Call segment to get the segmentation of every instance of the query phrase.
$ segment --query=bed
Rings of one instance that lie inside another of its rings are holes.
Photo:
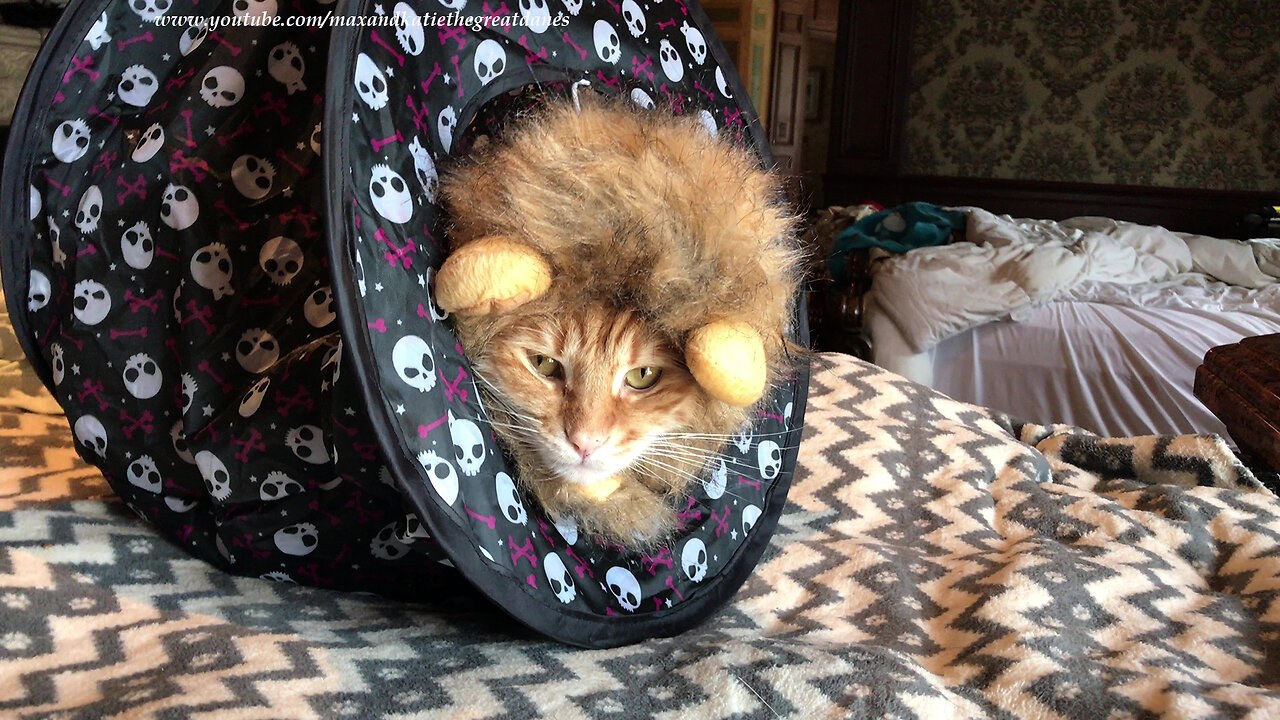
[[[142,522],[76,454],[65,418],[51,411],[23,364],[5,365],[0,414],[0,717],[706,717],[1275,717],[1280,711],[1280,502],[1213,437],[1102,439],[1068,426],[1032,425],[955,400],[846,354],[820,354],[813,358],[812,390],[798,470],[777,531],[757,569],[734,599],[703,624],[677,637],[606,650],[580,650],[539,638],[461,587],[413,603],[233,576],[185,553]],[[0,350],[14,349],[0,329]]]
[[[848,312],[827,335],[851,334],[861,337],[863,355],[882,366],[956,398],[1028,418],[1061,421],[1107,435],[1214,433],[1227,436],[1226,430],[1192,393],[1195,370],[1209,348],[1238,342],[1242,337],[1280,333],[1280,240],[1237,241],[1171,232],[1167,229],[1089,216],[1059,222],[1009,218],[971,207],[959,209],[966,215],[958,242],[896,254],[865,250],[847,285],[833,289]],[[838,232],[856,219],[858,211],[828,210],[825,232]]]

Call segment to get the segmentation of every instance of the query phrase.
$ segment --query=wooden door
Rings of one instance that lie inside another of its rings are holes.
[[[772,102],[769,115],[768,134],[778,168],[789,175],[798,176],[803,170],[804,91],[807,72],[807,54],[806,21],[813,0],[781,0],[777,6],[773,62]]]

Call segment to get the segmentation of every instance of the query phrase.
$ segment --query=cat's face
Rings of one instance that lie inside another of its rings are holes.
[[[664,462],[652,444],[659,435],[688,427],[707,401],[681,360],[680,354],[631,313],[602,306],[527,315],[508,321],[475,357],[475,368],[507,407],[509,419],[526,429],[507,429],[507,433],[536,454],[546,468],[561,480],[585,485],[619,474],[624,470]]]

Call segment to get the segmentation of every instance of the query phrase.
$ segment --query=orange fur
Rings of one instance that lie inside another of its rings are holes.
[[[716,319],[749,323],[763,338],[771,385],[786,367],[786,333],[799,283],[794,216],[783,206],[778,178],[760,169],[751,153],[711,137],[696,119],[637,109],[619,102],[587,99],[579,111],[564,102],[518,121],[501,140],[483,146],[444,176],[440,190],[454,221],[448,239],[453,250],[494,234],[527,243],[551,263],[553,281],[547,294],[506,313],[457,318],[458,336],[481,379],[497,431],[516,460],[523,484],[552,516],[573,515],[584,530],[627,545],[658,540],[675,524],[673,508],[723,441],[706,439],[664,453],[664,433],[701,433],[726,437],[751,417],[755,408],[735,408],[709,397],[694,381],[683,362],[683,345],[692,331]],[[621,469],[621,487],[602,502],[581,493],[589,468],[568,468],[561,460],[575,431],[608,435],[607,452],[622,459],[647,449],[648,456]],[[642,393],[619,385],[630,368],[653,365],[664,370],[656,386]],[[564,378],[550,380],[532,371],[528,353],[546,354],[563,362]]]

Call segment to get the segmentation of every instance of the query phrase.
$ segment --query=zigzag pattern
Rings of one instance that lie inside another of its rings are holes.
[[[1006,419],[944,398],[850,358],[818,357],[800,466],[771,548],[737,597],[705,624],[683,635],[613,650],[585,651],[559,646],[532,636],[474,597],[448,589],[418,605],[226,575],[160,538],[116,500],[102,497],[106,485],[74,457],[63,421],[0,413],[0,438],[5,450],[0,479],[0,714],[268,718],[423,716],[493,718],[898,716],[902,717],[1151,716],[1173,706],[1195,716],[1280,714],[1280,504],[1269,493],[1152,484],[1133,475],[1099,474],[1018,441]],[[1032,444],[1054,438],[1054,430],[1023,433]],[[1177,443],[1165,443],[1151,458],[1178,452]]]

